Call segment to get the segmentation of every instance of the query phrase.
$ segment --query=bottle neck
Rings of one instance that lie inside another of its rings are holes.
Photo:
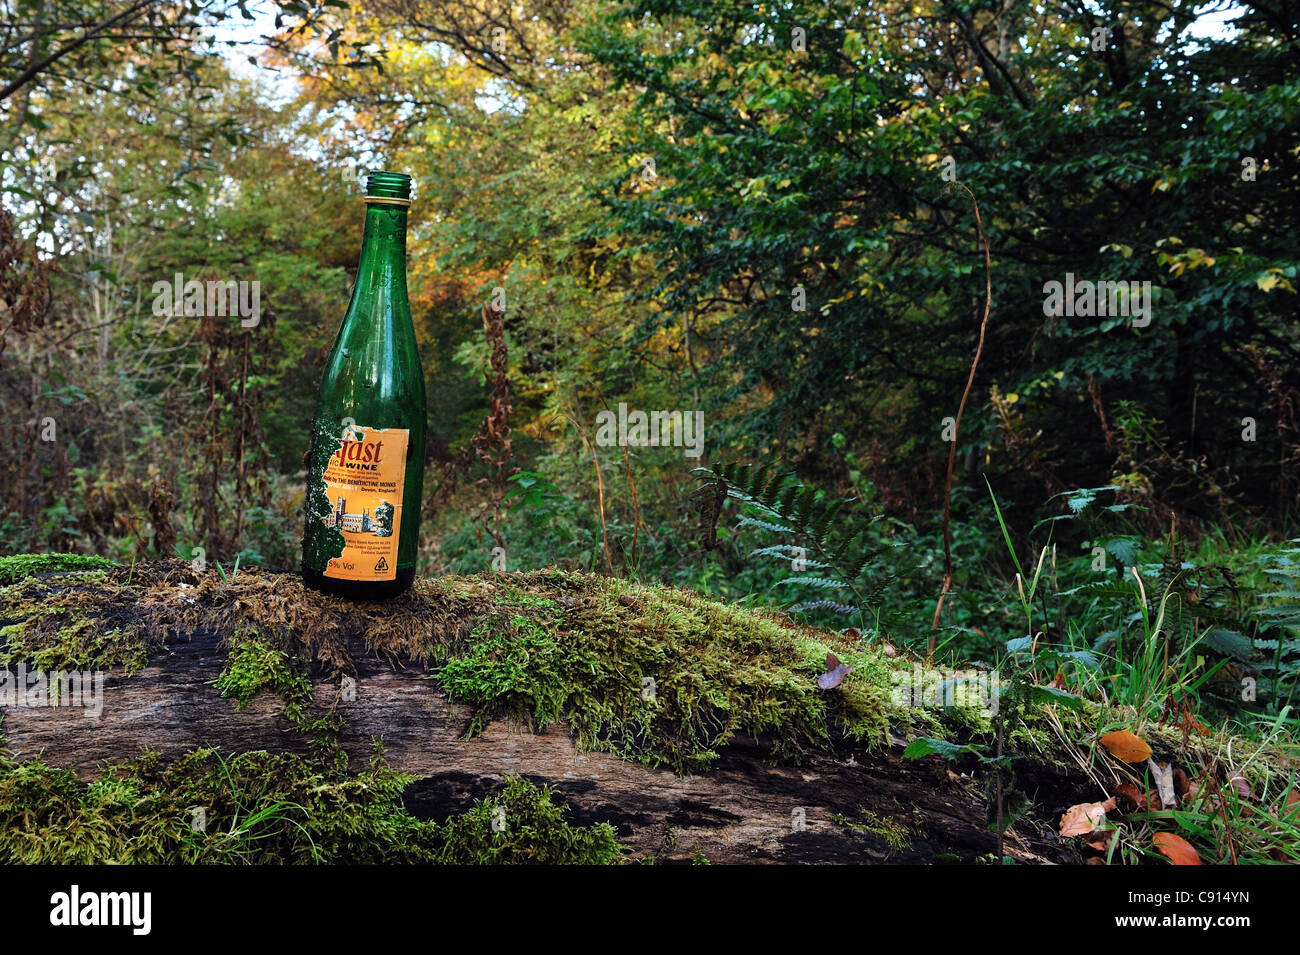
[[[406,243],[407,207],[389,204],[367,203],[364,225],[364,232],[355,293],[361,295],[380,290],[400,291],[404,299],[406,290]]]

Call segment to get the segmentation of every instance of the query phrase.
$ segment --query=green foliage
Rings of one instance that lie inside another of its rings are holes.
[[[1259,595],[1262,605],[1253,612],[1259,633],[1251,643],[1264,659],[1257,666],[1261,675],[1257,688],[1269,704],[1268,712],[1279,714],[1284,707],[1293,705],[1300,681],[1300,540],[1294,540],[1267,556],[1258,566],[1272,589]],[[1234,639],[1224,652],[1240,657],[1248,652]]]
[[[1103,2],[1083,18],[1023,1],[997,11],[932,3],[896,12],[891,4],[796,2],[774,9],[707,0],[639,0],[614,7],[581,34],[584,49],[639,96],[647,117],[628,151],[654,157],[660,179],[654,189],[629,189],[636,170],[626,169],[604,186],[611,221],[594,235],[620,237],[629,256],[655,255],[661,277],[639,295],[668,305],[658,324],[687,311],[727,344],[725,357],[702,370],[728,445],[743,452],[771,445],[786,459],[810,454],[806,437],[828,420],[858,436],[884,431],[895,471],[904,480],[922,454],[935,464],[948,449],[927,437],[956,404],[978,318],[970,298],[979,292],[974,227],[945,188],[945,158],[984,208],[994,258],[992,299],[996,304],[980,376],[1025,396],[1046,378],[1052,387],[1026,411],[1026,427],[1072,438],[1041,464],[1049,471],[1106,475],[1107,449],[1087,395],[1090,381],[1168,423],[1167,446],[1193,439],[1260,492],[1276,479],[1277,441],[1242,442],[1232,428],[1196,428],[1196,396],[1214,395],[1218,412],[1233,423],[1270,405],[1266,383],[1242,349],[1256,344],[1265,362],[1293,368],[1298,345],[1292,320],[1300,182],[1295,166],[1300,94],[1294,31],[1247,4],[1234,30],[1208,40],[1174,28],[1167,9]],[[1151,282],[1150,325],[1089,314],[1044,316],[1044,284],[1078,279]],[[1090,50],[1092,26],[1123,22],[1123,32],[1105,52]],[[1213,500],[1219,492],[1202,482],[1177,488],[1179,500]],[[974,408],[971,435],[994,436],[989,416]],[[1012,454],[992,463],[996,473],[1025,477]],[[1256,183],[1240,174],[1250,156],[1259,170]]]
[[[703,483],[696,493],[707,535],[713,532],[721,511],[721,501],[730,498],[747,507],[736,525],[779,536],[784,542],[755,549],[749,556],[770,558],[790,565],[792,574],[779,578],[773,586],[783,588],[783,594],[808,589],[824,592],[819,599],[795,604],[791,610],[857,613],[864,627],[870,619],[876,632],[887,632],[889,615],[883,612],[887,592],[901,574],[905,558],[898,541],[884,535],[877,520],[865,524],[845,507],[853,502],[834,497],[798,480],[794,475],[765,465],[745,466],[735,463],[720,463],[711,468],[698,468],[694,472]],[[841,595],[851,596],[853,603],[838,602]]]
[[[961,745],[950,742],[929,737],[919,737],[908,744],[903,753],[903,759],[918,759],[933,755],[937,755],[950,760],[955,760],[965,756],[979,756],[985,751],[985,747],[978,745]]]

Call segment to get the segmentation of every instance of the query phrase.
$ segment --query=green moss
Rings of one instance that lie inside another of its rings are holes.
[[[91,555],[69,554],[20,554],[0,557],[0,585],[11,584],[38,574],[79,571],[99,571],[117,566],[114,562],[105,558]]]
[[[347,767],[347,757],[338,740],[343,718],[332,708],[312,716],[312,687],[305,661],[291,650],[265,640],[256,632],[241,630],[229,641],[226,665],[214,683],[223,696],[234,699],[236,709],[243,709],[262,691],[272,691],[281,701],[284,716],[296,732],[308,737],[315,756],[324,763],[341,769]]]
[[[309,678],[295,667],[295,658],[285,650],[262,641],[255,632],[240,631],[229,640],[226,665],[214,683],[223,696],[234,699],[237,709],[242,709],[263,690],[273,690],[287,703],[299,706],[310,697],[311,688]]]
[[[211,749],[200,749],[166,766],[155,755],[106,770],[98,780],[83,783],[69,771],[0,756],[0,863],[109,864],[245,863],[250,864],[301,863],[559,862],[604,863],[618,859],[622,850],[610,826],[574,827],[565,820],[565,808],[554,804],[551,794],[517,778],[507,782],[504,791],[443,824],[414,818],[403,806],[402,793],[414,778],[392,771],[377,752],[366,771],[354,775],[326,769],[303,757],[253,752],[227,757]],[[493,830],[499,805],[504,813],[505,831]]]
[[[850,819],[842,814],[834,814],[833,822],[856,833],[874,835],[882,840],[890,853],[903,852],[911,845],[912,834],[908,827],[892,819],[880,815],[868,809],[860,807],[856,818]]]
[[[890,724],[930,723],[923,710],[894,707],[890,700],[890,661],[871,647],[784,623],[777,618],[717,604],[690,593],[601,578],[577,578],[556,596],[554,575],[520,575],[510,609],[489,608],[436,674],[452,698],[475,707],[474,731],[493,718],[510,718],[535,726],[566,721],[582,746],[606,749],[628,759],[685,770],[706,767],[737,734],[769,738],[780,756],[795,758],[807,748],[824,746],[834,734],[875,742],[883,741]],[[815,684],[831,649],[855,669],[835,691],[822,691]],[[554,595],[547,601],[517,599],[534,588]]]
[[[200,749],[166,767],[154,756],[106,770],[100,779],[84,784],[68,771],[31,763],[12,763],[7,756],[0,760],[0,861],[8,863],[154,864],[243,862],[414,861],[431,842],[430,826],[404,814],[399,795],[410,779],[390,771],[379,759],[357,777],[323,774],[313,763],[296,756],[246,753],[227,758],[210,749]]]
[[[494,711],[508,709],[540,726],[563,717],[571,663],[542,624],[521,616],[504,614],[480,624],[472,633],[469,645],[461,654],[445,663],[438,675],[451,698],[478,706],[471,732],[478,732]]]
[[[501,794],[481,801],[470,810],[449,822],[442,831],[443,844],[436,861],[454,864],[609,864],[619,861],[626,848],[617,841],[615,829],[606,822],[585,828],[572,826],[566,821],[567,809],[552,802],[553,789],[539,789],[520,777],[511,777]]]
[[[0,666],[8,666],[24,660],[45,671],[106,669],[119,666],[130,673],[137,672],[147,664],[147,652],[144,642],[126,628],[106,628],[94,620],[83,618],[74,620],[65,625],[41,629],[31,626],[31,620],[9,625],[0,630]],[[70,618],[66,615],[59,615],[58,607],[45,608],[44,613],[58,615],[58,623]]]
[[[538,595],[520,592],[512,588],[506,588],[502,594],[497,598],[497,603],[502,606],[530,607],[539,608],[554,608],[557,604],[552,600]]]

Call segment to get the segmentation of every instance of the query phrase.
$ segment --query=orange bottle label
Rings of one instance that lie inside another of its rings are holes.
[[[340,557],[331,558],[323,572],[325,577],[359,581],[385,581],[395,579],[402,514],[402,503],[409,434],[407,429],[376,429],[353,426],[328,464],[322,477],[325,491],[333,507],[323,520],[325,525],[340,532],[346,544]]]

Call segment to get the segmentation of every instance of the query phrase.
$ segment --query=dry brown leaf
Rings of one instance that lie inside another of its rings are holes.
[[[893,658],[898,656],[898,652],[895,646],[891,642],[885,641],[881,643],[882,652],[886,657]]]
[[[1152,751],[1146,743],[1131,732],[1125,731],[1116,731],[1100,737],[1100,742],[1113,756],[1127,763],[1142,763],[1151,757]]]
[[[1189,778],[1185,771],[1180,768],[1175,768],[1173,774],[1173,778],[1174,788],[1177,795],[1182,798],[1186,798],[1189,794],[1191,789],[1191,783]]]
[[[1150,810],[1150,798],[1131,782],[1120,782],[1114,789],[1115,797],[1122,801],[1122,811],[1129,812],[1139,810]]]
[[[1153,843],[1156,850],[1168,857],[1173,865],[1203,865],[1195,850],[1185,839],[1172,833],[1160,832],[1155,835]]]
[[[1061,837],[1070,837],[1088,834],[1105,822],[1105,812],[1115,809],[1115,801],[1112,797],[1104,802],[1086,803],[1069,807],[1061,819],[1059,830]]]
[[[826,658],[827,672],[820,676],[817,682],[820,689],[827,690],[832,690],[840,685],[853,669],[853,664],[843,664],[833,652],[828,652]]]
[[[1087,834],[1083,839],[1091,849],[1104,853],[1108,852],[1113,841],[1116,835],[1116,830],[1112,829],[1100,830],[1100,829]]]
[[[1244,777],[1239,769],[1234,769],[1229,773],[1228,782],[1232,784],[1242,799],[1249,799],[1252,794],[1252,789],[1249,783]]]

